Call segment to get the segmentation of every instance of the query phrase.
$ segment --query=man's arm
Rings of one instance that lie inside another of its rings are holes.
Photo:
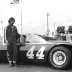
[[[8,44],[7,37],[7,27],[5,27],[4,30],[4,43]]]
[[[18,32],[17,27],[15,27],[16,33],[16,37],[17,41],[19,37],[20,39],[20,34]]]

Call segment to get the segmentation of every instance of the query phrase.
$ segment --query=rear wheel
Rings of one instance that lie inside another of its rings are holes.
[[[49,56],[49,60],[51,65],[56,68],[62,69],[67,67],[71,61],[71,53],[66,47],[62,46],[58,46],[54,48],[50,51]]]

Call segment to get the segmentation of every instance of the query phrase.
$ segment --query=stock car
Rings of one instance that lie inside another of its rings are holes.
[[[20,38],[20,43],[18,45],[19,53],[18,54],[18,58],[19,62],[29,62],[40,63],[44,63],[49,64],[55,68],[62,69],[68,67],[70,64],[71,66],[72,52],[72,43],[71,42],[63,41],[56,41],[58,40],[54,41],[55,40],[51,41],[47,41],[40,37],[41,36],[35,35],[26,34],[26,39],[24,42],[24,37],[22,36],[21,40]],[[6,54],[7,51],[6,44],[4,44],[4,41],[3,43],[2,38],[0,38],[0,62],[4,60],[5,61],[7,61]]]

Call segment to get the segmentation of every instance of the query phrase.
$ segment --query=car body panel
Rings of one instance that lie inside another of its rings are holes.
[[[46,41],[40,37],[36,35],[26,35],[27,39],[27,42],[25,43],[23,45],[23,42],[21,47],[18,47],[19,52],[18,50],[19,53],[18,54],[18,58],[19,62],[46,62],[46,58],[47,60],[48,53],[53,47],[64,44],[66,45],[70,45],[71,46],[72,45],[71,42],[63,41]],[[7,51],[7,45],[4,43],[3,38],[4,37],[0,37],[0,56],[1,58],[0,59],[3,60],[3,58],[6,62],[7,60],[6,53]],[[27,55],[30,50],[31,50],[32,54],[33,56],[34,54],[33,58],[30,53],[28,57]],[[38,57],[37,54],[39,54],[39,55]],[[29,40],[29,43],[26,43],[28,42]],[[31,58],[29,58],[30,55]],[[5,57],[6,59],[6,60],[4,59]],[[42,58],[41,56],[42,54]],[[19,45],[18,44],[18,46],[19,46]],[[39,52],[40,52],[41,53],[39,53]]]

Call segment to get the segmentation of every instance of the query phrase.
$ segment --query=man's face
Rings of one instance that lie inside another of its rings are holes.
[[[10,24],[13,25],[14,24],[14,20],[10,20]]]

